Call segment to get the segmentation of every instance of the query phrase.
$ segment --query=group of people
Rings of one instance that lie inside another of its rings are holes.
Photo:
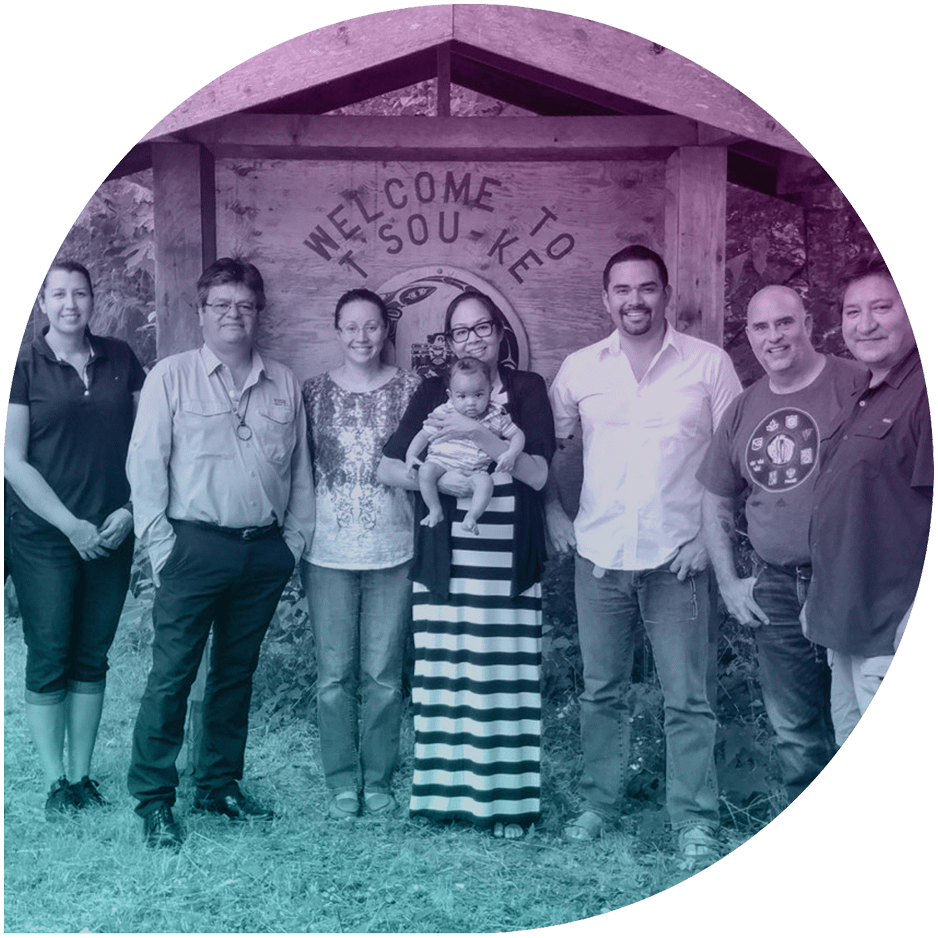
[[[604,270],[602,299],[614,329],[607,338],[566,357],[549,390],[541,376],[501,364],[506,318],[489,296],[471,289],[459,294],[444,312],[443,331],[456,359],[443,375],[423,379],[382,359],[390,320],[383,299],[367,289],[349,290],[337,302],[333,321],[342,364],[303,383],[255,348],[265,297],[262,276],[251,263],[225,257],[208,266],[196,286],[203,346],[162,359],[146,376],[127,345],[89,331],[94,299],[87,269],[67,260],[51,268],[38,299],[50,323],[15,368],[6,435],[8,562],[20,602],[27,648],[26,713],[48,787],[46,811],[50,819],[105,801],[89,773],[111,646],[127,588],[135,531],[149,554],[155,586],[152,664],[134,730],[128,781],[148,846],[178,849],[185,837],[173,814],[188,695],[212,632],[195,776],[195,809],[238,820],[269,819],[274,813],[241,790],[252,680],[263,638],[285,584],[299,563],[315,637],[318,722],[329,816],[340,821],[397,810],[391,782],[399,754],[405,642],[413,621],[414,770],[409,812],[435,820],[466,820],[508,839],[520,838],[540,815],[540,693],[541,585],[549,540],[558,551],[576,550],[575,592],[583,665],[581,810],[562,831],[569,844],[593,841],[621,815],[630,747],[629,687],[637,625],[649,635],[664,696],[668,810],[681,862],[701,865],[718,855],[719,802],[715,768],[717,587],[730,614],[755,629],[763,694],[789,796],[800,794],[844,741],[878,688],[905,625],[923,565],[931,507],[933,449],[922,368],[904,306],[881,259],[865,259],[844,275],[843,334],[855,363],[816,352],[801,297],[789,287],[767,286],[749,302],[747,335],[765,376],[743,392],[725,351],[675,330],[664,315],[671,295],[667,269],[656,252],[635,244],[612,255]],[[557,469],[579,451],[566,445],[580,426],[584,480],[574,521],[561,505]],[[742,506],[753,550],[753,575],[741,577],[733,554]]]

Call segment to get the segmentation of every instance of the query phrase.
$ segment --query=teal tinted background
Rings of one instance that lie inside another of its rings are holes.
[[[44,272],[72,222],[106,173],[141,135],[196,88],[264,48],[330,22],[398,6],[391,3],[349,3],[325,15],[307,5],[273,1],[262,6],[237,0],[221,6],[174,0],[134,6],[102,0],[79,10],[63,3],[23,5],[7,23],[9,40],[0,67],[7,103],[4,116],[2,245],[6,276],[4,338],[0,375],[8,388],[13,356]],[[924,353],[926,372],[934,385],[935,328],[932,321],[934,299],[925,278],[934,267],[932,224],[938,205],[930,176],[934,150],[928,99],[933,88],[931,34],[911,0],[898,0],[873,17],[859,11],[845,24],[841,5],[798,2],[765,6],[761,18],[751,1],[733,0],[706,5],[680,0],[640,8],[585,2],[536,5],[607,23],[664,44],[733,83],[785,125],[828,170],[865,220],[895,275]],[[691,925],[699,935],[757,928],[770,935],[811,923],[810,930],[917,933],[907,922],[929,921],[924,905],[932,893],[933,854],[919,856],[938,836],[932,811],[920,811],[917,787],[931,785],[937,764],[915,715],[930,711],[931,662],[938,656],[938,636],[924,613],[935,604],[935,560],[929,560],[910,629],[886,683],[857,734],[801,803],[722,863],[665,894],[565,931],[643,927],[671,930]],[[779,903],[778,881],[794,886]]]

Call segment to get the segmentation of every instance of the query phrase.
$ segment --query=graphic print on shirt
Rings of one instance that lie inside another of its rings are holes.
[[[746,451],[746,462],[751,481],[766,491],[775,492],[793,489],[806,480],[811,474],[817,462],[818,452],[819,430],[816,421],[805,411],[793,407],[779,408],[762,420],[752,433]]]

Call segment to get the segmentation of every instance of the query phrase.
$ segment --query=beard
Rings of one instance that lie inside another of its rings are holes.
[[[619,314],[619,319],[622,325],[623,330],[629,335],[642,335],[651,330],[653,322],[652,312],[650,308],[646,306],[634,307],[627,310],[621,310]],[[630,319],[630,314],[641,314],[642,318],[635,321]]]

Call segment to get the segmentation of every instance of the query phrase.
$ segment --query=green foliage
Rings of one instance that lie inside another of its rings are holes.
[[[91,324],[93,331],[122,339],[132,347],[143,365],[148,368],[156,361],[155,267],[154,256],[152,172],[145,172],[104,183],[94,194],[81,213],[57,253],[56,257],[74,259],[84,264],[91,273],[94,288],[95,314]],[[46,322],[36,303],[32,311],[23,342],[29,344]]]
[[[307,608],[306,596],[298,575],[295,571],[283,593],[276,612],[266,635],[254,681],[252,708],[268,726],[280,726],[298,719],[312,721],[315,716],[316,672],[315,645]]]

